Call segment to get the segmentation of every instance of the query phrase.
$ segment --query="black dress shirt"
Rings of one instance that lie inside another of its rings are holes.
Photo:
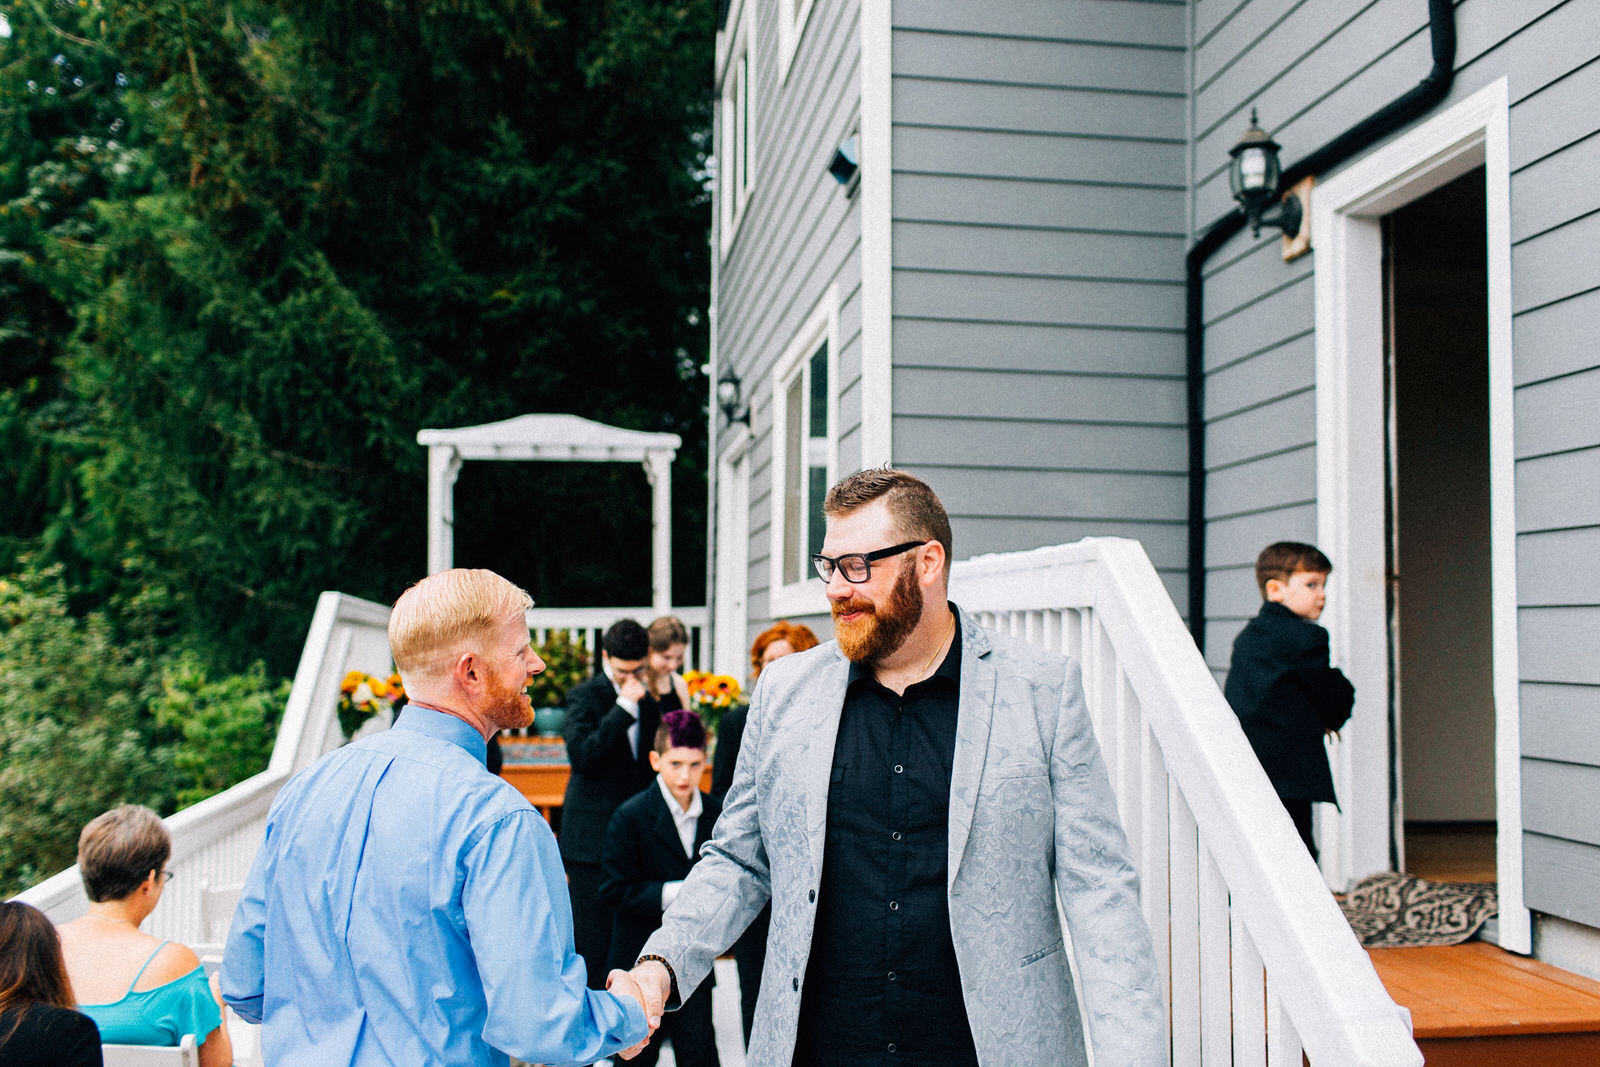
[[[868,667],[852,665],[838,731],[829,790],[823,870],[794,1058],[795,1067],[830,1064],[975,1067],[977,1059],[964,1005],[950,927],[947,894],[949,796],[957,726],[961,653],[959,633],[936,674],[899,695],[877,683]]]

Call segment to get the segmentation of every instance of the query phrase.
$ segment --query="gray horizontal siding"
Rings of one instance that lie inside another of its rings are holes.
[[[778,83],[776,14],[765,0],[745,0],[756,6],[754,184],[746,214],[722,263],[718,283],[718,357],[743,379],[752,424],[748,599],[752,635],[768,622],[774,409],[771,402],[772,368],[830,285],[838,286],[839,314],[837,390],[842,464],[859,464],[860,374],[860,215],[824,169],[835,147],[856,125],[859,112],[859,5],[854,2],[818,4],[807,22],[786,81]]]
[[[1600,447],[1523,460],[1517,464],[1515,477],[1517,521],[1519,533],[1600,525]]]
[[[1513,342],[1515,354],[1514,378],[1519,386],[1594,367],[1595,324],[1600,321],[1600,287],[1560,302],[1516,315],[1513,324]]]
[[[1593,891],[1600,882],[1600,848],[1537,834],[1525,834],[1523,843],[1524,863],[1524,901],[1529,908],[1592,926],[1600,926],[1600,900]]]
[[[989,323],[956,321],[943,316],[925,320],[897,314],[894,327],[895,350],[907,364],[965,369],[978,365],[996,371],[1031,371],[1060,372],[1064,352],[1072,352],[1071,367],[1077,373],[1177,377],[1180,371],[1173,358],[1174,340],[1171,331],[1136,331],[1037,323],[1012,323],[999,335]]]
[[[1580,528],[1521,535],[1517,545],[1518,601],[1523,607],[1541,607],[1579,605],[1600,605],[1600,569],[1591,564],[1600,557],[1600,527],[1591,526]]]
[[[893,375],[895,461],[929,478],[952,513],[959,556],[1061,543],[1094,534],[1140,538],[1170,588],[1182,588],[1185,447],[1182,370],[1186,55],[1183,5],[1095,1],[989,5],[949,1],[894,4]]]
[[[1520,686],[1521,734],[1522,753],[1524,758],[1600,765],[1600,687],[1539,683],[1524,683]]]
[[[1518,612],[1518,632],[1522,681],[1600,686],[1600,657],[1595,654],[1600,648],[1600,611],[1593,605],[1539,608],[1523,607]]]
[[[1531,759],[1523,759],[1523,778],[1524,824],[1526,832],[1600,846],[1600,808],[1572,802],[1573,797],[1600,795],[1600,768],[1576,763]]]
[[[1600,366],[1574,374],[1522,387],[1515,392],[1515,417],[1518,430],[1515,446],[1517,458],[1521,459],[1600,446]],[[1600,483],[1591,487],[1600,494]]]

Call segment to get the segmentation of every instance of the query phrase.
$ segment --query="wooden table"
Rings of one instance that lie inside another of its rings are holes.
[[[553,811],[561,807],[570,773],[570,765],[565,762],[555,762],[549,759],[553,748],[560,745],[559,738],[528,741],[502,740],[502,751],[505,757],[500,775],[519,790],[525,798],[549,820]],[[520,760],[519,745],[541,750],[535,755],[547,757],[537,762]],[[712,778],[712,766],[708,762],[701,781],[701,790],[709,791]]]

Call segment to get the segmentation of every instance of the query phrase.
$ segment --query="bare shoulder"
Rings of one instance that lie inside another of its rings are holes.
[[[146,990],[175,980],[188,974],[201,964],[198,957],[189,947],[176,942],[169,942],[160,948],[147,967],[136,985],[136,990]]]

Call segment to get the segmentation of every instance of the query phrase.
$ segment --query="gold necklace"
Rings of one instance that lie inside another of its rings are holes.
[[[946,642],[952,637],[955,627],[955,618],[952,613],[949,629],[936,647],[934,653],[927,662],[920,674],[920,678],[927,678],[929,670],[941,652],[945,650]]]

